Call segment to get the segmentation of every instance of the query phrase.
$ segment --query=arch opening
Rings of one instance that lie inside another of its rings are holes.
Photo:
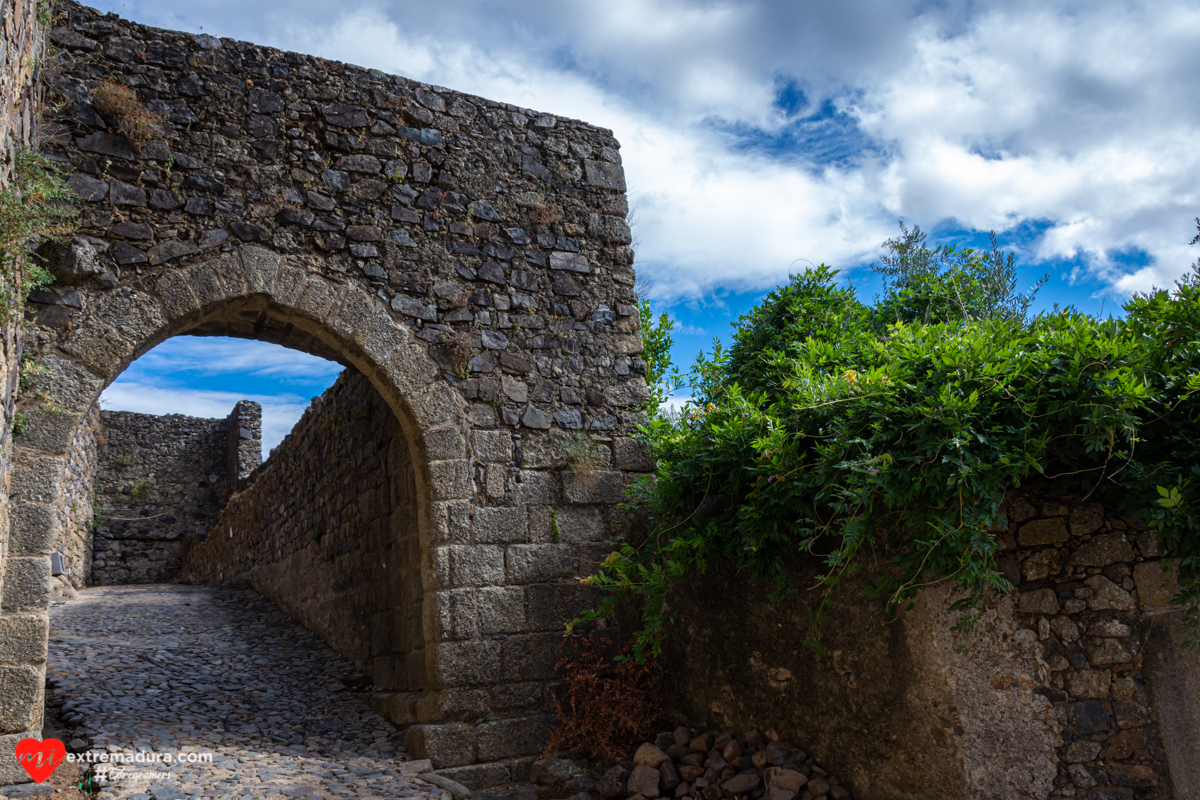
[[[335,380],[318,381],[316,397],[291,419],[292,429],[281,437],[268,397],[258,396],[268,407],[225,390],[217,395],[230,409],[204,415],[161,414],[164,402],[181,401],[180,392],[132,405],[154,408],[159,414],[93,408],[83,421],[68,453],[64,495],[71,519],[64,520],[53,549],[63,556],[64,577],[74,586],[184,582],[201,583],[246,582],[323,639],[370,678],[375,691],[419,691],[426,688],[415,476],[403,433],[390,407],[355,367],[346,367]],[[187,351],[192,362],[207,350],[246,369],[236,347],[193,347]],[[145,393],[154,388],[141,383],[126,387],[124,405],[131,405],[130,390]],[[226,332],[219,317],[205,323],[212,336]],[[106,398],[141,359],[104,391]],[[275,357],[273,369],[288,368]]]
[[[222,461],[228,466],[223,479],[206,480],[210,503],[194,512],[205,532],[176,537],[160,567],[135,578],[248,583],[358,666],[379,691],[409,695],[383,698],[397,722],[416,722],[416,704],[429,689],[424,612],[427,590],[421,547],[434,541],[432,505],[454,491],[453,482],[431,480],[431,456],[458,456],[433,461],[432,470],[462,475],[466,452],[460,401],[433,382],[438,367],[383,308],[356,289],[309,281],[304,288],[326,300],[317,306],[304,305],[305,293],[234,292],[174,310],[170,293],[112,292],[84,322],[53,342],[41,341],[41,373],[23,405],[30,424],[14,444],[14,509],[24,540],[5,560],[5,611],[34,611],[49,598],[38,586],[55,563],[50,553],[68,554],[67,564],[81,577],[87,573],[88,548],[69,546],[81,527],[82,497],[93,489],[81,466],[90,447],[95,466],[114,474],[100,488],[129,500],[162,501],[148,474],[135,475],[118,487],[119,471],[136,471],[134,448],[107,441],[97,398],[136,358],[174,335],[222,335],[271,342],[347,364],[342,376],[308,410],[269,460],[238,458],[238,430],[253,413],[239,404],[228,420],[211,421],[175,442],[175,466],[182,469],[181,456]],[[225,282],[234,283],[229,270],[268,259],[284,274],[279,257],[258,247],[190,267],[190,287],[224,272]],[[137,514],[100,527],[100,540],[127,548],[129,528],[150,530],[136,519],[151,509],[127,503],[104,511]],[[116,437],[140,425],[139,438],[166,440],[180,433],[168,418],[110,421]],[[131,578],[128,569],[111,569],[112,551],[102,551],[103,584]]]

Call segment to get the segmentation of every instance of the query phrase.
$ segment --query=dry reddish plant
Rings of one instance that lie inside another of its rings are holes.
[[[556,208],[546,205],[541,205],[532,209],[529,213],[530,219],[535,225],[542,226],[547,226],[551,224],[562,220],[562,214]]]
[[[562,678],[562,687],[555,697],[554,706],[561,721],[545,749],[547,754],[566,749],[578,749],[595,758],[614,763],[625,762],[632,747],[654,735],[659,708],[656,689],[659,677],[658,664],[613,660],[614,644],[599,630],[589,635],[567,637],[560,647],[560,659],[557,669]]]
[[[166,123],[162,117],[144,106],[132,88],[112,82],[104,82],[93,93],[93,108],[103,116],[115,118],[119,129],[134,147],[140,150],[148,141],[165,137]]]

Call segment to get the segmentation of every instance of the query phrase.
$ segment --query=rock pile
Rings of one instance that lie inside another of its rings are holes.
[[[534,763],[531,775],[541,797],[572,796],[572,800],[601,797],[605,800],[654,800],[661,798],[708,800],[739,798],[778,800],[844,800],[852,795],[815,762],[806,752],[780,739],[773,729],[762,734],[754,729],[736,737],[725,731],[700,732],[681,726],[672,732],[660,733],[654,743],[647,742],[638,747],[631,763],[588,772],[568,758],[543,759]]]

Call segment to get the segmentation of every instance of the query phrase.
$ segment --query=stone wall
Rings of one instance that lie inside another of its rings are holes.
[[[262,424],[262,413],[260,403],[244,400],[237,402],[226,421],[226,456],[227,493],[232,494],[242,490],[248,485],[250,476],[262,462],[261,430]]]
[[[1053,797],[1090,796],[1113,800],[1196,796],[1200,783],[1183,788],[1184,766],[1200,763],[1200,728],[1162,720],[1163,703],[1154,701],[1180,692],[1173,664],[1185,655],[1167,644],[1182,621],[1168,604],[1178,587],[1170,573],[1165,572],[1155,539],[1140,520],[1117,514],[1099,503],[1068,499],[1045,490],[1018,495],[1009,503],[1010,528],[1008,574],[1020,590],[1017,614],[1023,629],[1036,634],[1050,680],[1034,690],[1052,703],[1051,715],[1061,726],[1062,739],[1055,750],[1059,760]],[[1182,699],[1194,720],[1200,712],[1200,695]],[[1146,657],[1151,647],[1160,651],[1158,669]]]
[[[373,677],[376,689],[406,692],[427,689],[422,621],[422,595],[414,476],[403,434],[390,408],[362,375],[348,369],[308,410],[267,461],[247,479],[248,488],[231,498],[207,538],[192,545],[185,559],[184,579],[194,582],[215,582],[244,579]]]
[[[228,457],[226,440],[227,420],[194,418],[181,415],[157,416],[130,412],[102,411],[95,500],[96,512],[95,544],[90,581],[96,585],[169,582],[179,579],[183,546],[189,539],[206,535],[218,519],[226,493]]]
[[[954,592],[944,585],[924,591],[913,609],[890,620],[864,598],[858,579],[839,586],[818,630],[823,656],[805,644],[819,593],[805,590],[793,601],[774,604],[741,576],[722,571],[687,585],[671,603],[681,618],[668,637],[664,660],[668,709],[681,720],[729,730],[772,729],[813,753],[862,800],[1085,797],[1091,800],[1195,797],[1195,765],[1200,759],[1200,668],[1188,665],[1172,639],[1179,615],[1164,604],[1171,595],[1152,536],[1129,519],[1096,503],[1059,497],[1046,489],[1010,499],[1010,533],[1004,533],[1003,569],[1018,588],[1012,597],[989,597],[974,635],[952,634]],[[797,559],[798,586],[810,586],[820,564]],[[1153,648],[1158,666],[1146,654]]]
[[[61,483],[61,492],[57,507],[59,532],[55,539],[54,548],[63,558],[65,574],[60,577],[76,589],[89,585],[93,554],[94,492],[98,467],[98,444],[100,436],[100,411],[98,405],[79,428],[69,450],[66,469]]]
[[[21,537],[18,524],[9,525],[20,513],[11,503],[35,496],[47,505],[58,500],[58,491],[34,485],[17,486],[10,481],[10,467],[15,457],[11,433],[20,378],[21,326],[0,323],[0,551],[0,702],[0,754],[10,754],[21,737],[40,734],[42,711],[41,696],[49,623],[29,595],[50,595],[49,555],[54,537]],[[45,52],[44,28],[39,20],[38,0],[5,0],[0,3],[0,186],[9,187],[18,149],[36,144],[40,96],[39,59]],[[29,779],[12,757],[0,759],[0,786]]]
[[[428,698],[420,708],[413,747],[442,767],[491,762],[475,771],[480,780],[507,780],[520,760],[540,751],[548,722],[541,713],[494,712],[534,705],[553,664],[554,632],[581,598],[572,580],[603,554],[624,485],[645,464],[633,439],[646,395],[619,142],[603,128],[374,71],[227,39],[148,28],[63,0],[64,19],[50,34],[64,57],[50,90],[65,104],[47,132],[55,157],[71,167],[70,181],[82,201],[81,233],[55,271],[58,282],[37,297],[29,342],[48,372],[39,382],[67,414],[37,414],[18,447],[30,480],[52,485],[73,436],[99,393],[134,359],[171,335],[228,335],[274,342],[351,365],[368,378],[401,425],[415,478]],[[163,128],[142,144],[123,136],[122,115],[96,98],[106,82],[134,91],[143,110],[160,116]],[[3,599],[42,616],[50,597],[30,580],[8,589],[9,569]],[[514,632],[488,632],[497,597],[523,619]],[[56,533],[41,498],[28,500],[39,543]],[[42,674],[42,647],[34,641],[14,663],[30,677]],[[41,688],[13,700],[29,713],[40,704]],[[49,559],[39,555],[22,568],[33,576]]]

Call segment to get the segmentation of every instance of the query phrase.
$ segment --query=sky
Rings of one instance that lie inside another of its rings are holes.
[[[729,323],[790,274],[826,262],[870,301],[879,287],[869,267],[901,221],[927,231],[935,243],[980,244],[990,230],[1018,254],[1022,287],[1048,275],[1037,308],[1071,305],[1096,314],[1117,313],[1131,293],[1170,285],[1196,257],[1187,251],[1200,201],[1200,2],[1007,0],[842,0],[818,3],[792,0],[454,0],[438,3],[395,0],[93,0],[88,4],[146,24],[236,38],[348,62],[612,128],[620,143],[633,215],[638,271],[656,308],[675,319],[675,362],[685,368],[716,337],[728,340]],[[173,374],[170,341],[154,351],[159,371],[139,366],[143,387],[177,379],[175,390],[223,391],[233,385]],[[287,384],[254,383],[264,395],[285,397]]]

